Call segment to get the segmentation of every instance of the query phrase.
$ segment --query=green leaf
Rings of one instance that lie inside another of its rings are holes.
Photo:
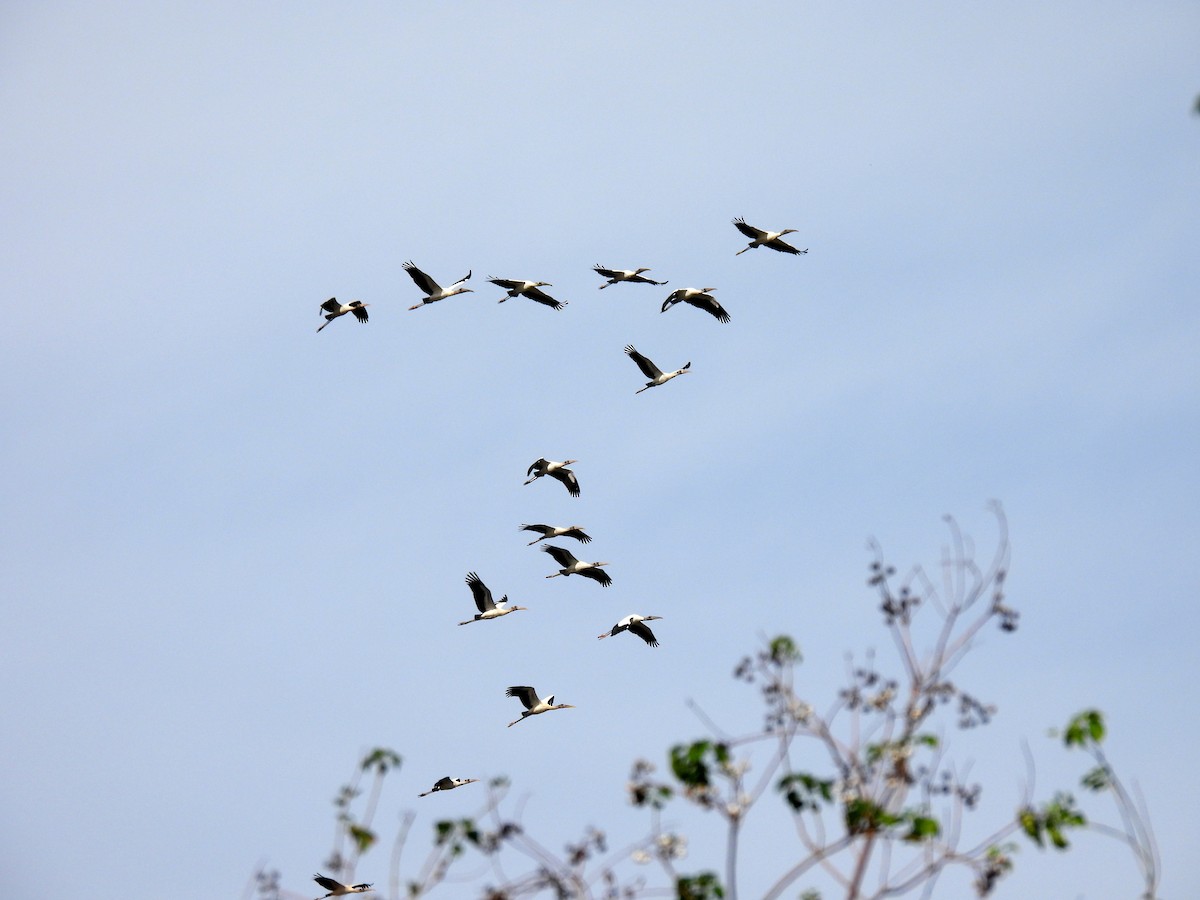
[[[902,820],[900,816],[888,812],[884,808],[865,798],[857,797],[847,801],[844,812],[845,825],[848,831],[853,834],[870,833],[899,824]]]
[[[1111,772],[1107,766],[1101,765],[1091,770],[1084,775],[1081,780],[1081,784],[1086,788],[1092,791],[1100,791],[1108,789],[1112,783],[1112,779]]]
[[[776,788],[784,794],[786,802],[797,812],[808,810],[815,811],[819,810],[821,801],[832,802],[833,780],[822,780],[808,773],[792,773],[780,779]]]
[[[676,884],[677,900],[714,900],[725,897],[724,890],[716,875],[711,872],[704,872],[694,876],[682,876],[678,878]]]
[[[1064,734],[1064,742],[1067,747],[1083,747],[1089,743],[1101,744],[1106,734],[1106,730],[1101,712],[1094,709],[1089,709],[1078,714],[1070,720]]]
[[[403,759],[396,753],[388,748],[378,747],[362,759],[361,768],[364,771],[375,767],[380,775],[385,774],[389,768],[399,768]]]
[[[1019,823],[1026,834],[1040,846],[1043,846],[1042,833],[1043,827],[1041,819],[1032,808],[1026,807],[1019,812]]]
[[[937,820],[927,816],[913,815],[910,821],[910,831],[905,837],[906,841],[917,842],[940,836],[940,825]]]
[[[795,642],[789,635],[779,635],[772,640],[769,645],[769,651],[771,659],[775,664],[795,663],[801,661],[801,654]]]
[[[689,787],[706,787],[710,784],[708,767],[704,760],[704,756],[711,746],[710,742],[701,740],[689,745],[677,745],[671,749],[671,769],[676,778]]]
[[[350,825],[348,831],[355,844],[360,855],[366,852],[376,842],[376,835],[371,830],[358,825]]]

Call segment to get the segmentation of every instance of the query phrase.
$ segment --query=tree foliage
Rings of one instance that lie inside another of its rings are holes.
[[[738,897],[739,841],[747,815],[766,804],[790,819],[796,842],[780,861],[765,898],[821,896],[808,880],[818,875],[848,900],[933,892],[944,872],[965,871],[979,897],[990,896],[1013,869],[1021,836],[1038,848],[1066,851],[1073,832],[1087,829],[1118,839],[1129,847],[1143,878],[1145,899],[1156,896],[1160,861],[1143,802],[1123,785],[1102,750],[1107,731],[1101,712],[1087,709],[1071,718],[1061,736],[1066,749],[1088,753],[1094,764],[1079,781],[1084,791],[1110,794],[1122,824],[1114,826],[1090,822],[1070,791],[1060,790],[1040,802],[1028,794],[1013,817],[990,824],[975,822],[984,787],[964,778],[939,733],[987,727],[997,708],[956,677],[958,668],[985,627],[1007,635],[1018,628],[1019,614],[1005,599],[1009,547],[1003,514],[995,508],[1000,537],[986,565],[977,564],[973,545],[948,518],[949,539],[936,583],[919,565],[901,577],[875,544],[867,580],[896,657],[889,672],[870,652],[849,668],[845,685],[822,709],[795,689],[794,672],[803,659],[794,639],[781,634],[735,665],[733,677],[758,691],[763,713],[761,726],[747,735],[731,736],[705,718],[708,735],[677,743],[668,749],[665,780],[649,760],[634,760],[628,784],[629,801],[648,814],[647,833],[612,850],[605,832],[588,828],[579,840],[555,851],[526,833],[518,820],[504,812],[507,783],[501,778],[488,785],[486,802],[475,816],[434,822],[432,845],[419,866],[402,866],[414,815],[406,815],[393,849],[387,898],[420,898],[442,885],[452,865],[469,856],[504,862],[477,869],[477,896],[493,900],[544,895],[563,898],[669,896],[690,900]],[[398,754],[379,748],[367,756],[335,801],[337,824],[333,851],[326,865],[350,882],[357,860],[377,843],[371,823],[384,777],[402,763]],[[688,839],[660,827],[665,809],[711,815],[726,838],[724,859],[682,872]],[[260,894],[278,893],[278,878],[260,872]],[[372,779],[360,812],[353,812],[364,774]],[[751,776],[753,753],[770,761]],[[966,831],[987,836],[966,843]]]

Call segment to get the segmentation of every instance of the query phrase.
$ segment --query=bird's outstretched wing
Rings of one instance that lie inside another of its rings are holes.
[[[731,317],[716,299],[710,294],[701,294],[694,297],[687,298],[685,302],[710,314],[723,324],[729,322]]]
[[[603,569],[595,568],[590,568],[576,573],[596,581],[604,587],[610,586],[612,582],[612,578]]]
[[[659,378],[663,373],[654,363],[645,356],[637,351],[632,344],[625,347],[625,352],[637,365],[642,372],[647,378],[654,379]]]
[[[522,685],[520,686],[509,686],[506,691],[506,696],[518,698],[526,709],[531,709],[538,704],[539,701],[535,690],[532,686]]]
[[[802,255],[807,253],[808,249],[798,249],[780,238],[776,239],[765,244],[772,249],[782,252],[797,255]]]
[[[768,233],[746,223],[743,218],[734,218],[733,223],[738,230],[746,236],[754,240],[760,240]]]
[[[493,596],[490,590],[479,577],[476,573],[472,572],[467,575],[466,581],[472,592],[475,603],[480,613],[483,613],[495,608]]]
[[[580,488],[576,477],[573,471],[568,468],[560,468],[547,474],[564,484],[567,488],[571,496],[576,497],[580,496]]]
[[[543,545],[542,550],[551,555],[554,560],[563,568],[569,568],[580,561],[569,551],[563,548],[553,545]]]
[[[440,292],[441,288],[436,281],[414,265],[411,261],[403,263],[403,267],[418,287],[429,296]]]
[[[549,306],[556,310],[561,310],[568,304],[556,300],[537,287],[531,287],[523,292],[524,296],[541,304]]]
[[[629,624],[628,630],[632,633],[640,638],[652,647],[658,647],[658,642],[650,628],[641,621]]]

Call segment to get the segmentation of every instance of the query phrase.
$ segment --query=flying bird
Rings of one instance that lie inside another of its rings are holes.
[[[539,289],[543,286],[552,286],[549,282],[529,281],[489,278],[489,282],[505,289],[507,293],[505,297],[501,298],[498,302],[502,303],[509,299],[520,295],[556,310],[560,310],[566,306],[567,302],[559,302]]]
[[[457,623],[461,626],[476,621],[498,618],[514,611],[528,609],[520,606],[507,606],[507,594],[498,602],[494,601],[491,592],[475,572],[470,572],[465,579],[470,588],[479,612],[472,619]]]
[[[473,292],[471,288],[466,288],[465,284],[471,277],[471,270],[465,276],[446,288],[442,288],[438,283],[408,260],[402,266],[415,283],[426,295],[422,302],[410,307],[410,311],[464,292]]]
[[[551,555],[561,568],[556,573],[544,577],[550,578],[575,574],[590,578],[598,582],[605,587],[611,585],[612,581],[611,577],[599,567],[609,564],[605,562],[586,562],[578,560],[574,555],[564,548],[552,545],[543,545],[541,549]]]
[[[689,360],[682,368],[665,374],[649,359],[637,351],[633,345],[626,345],[625,351],[636,364],[642,372],[650,381],[642,388],[634,392],[639,393],[652,387],[659,386],[676,377],[687,373],[691,364]]]
[[[798,249],[781,239],[783,235],[796,232],[796,229],[787,229],[776,232],[764,231],[748,224],[741,218],[734,218],[733,223],[742,234],[752,239],[748,246],[739,251],[734,255],[740,255],[748,250],[763,246],[780,252],[798,255],[809,253],[807,249]]]
[[[669,294],[662,306],[661,312],[665,312],[676,303],[683,302],[702,310],[717,318],[722,323],[728,323],[731,317],[711,294],[717,288],[708,287],[704,288],[692,288],[678,289]]]
[[[314,878],[318,885],[330,892],[317,900],[325,900],[325,898],[365,892],[371,889],[372,884],[363,883],[347,886],[331,878],[323,876],[318,873]]]
[[[661,616],[645,616],[632,614],[621,619],[610,631],[598,635],[599,640],[610,636],[614,636],[622,632],[627,631],[635,635],[652,647],[658,647],[658,642],[651,630],[644,622],[661,619]]]
[[[436,782],[431,790],[419,794],[418,797],[425,797],[435,792],[446,791],[472,783],[478,782],[478,779],[463,779],[444,777]]]
[[[619,282],[640,283],[659,286],[667,284],[667,281],[656,281],[641,275],[640,273],[651,271],[649,268],[641,267],[634,270],[615,270],[596,265],[593,270],[608,280],[605,284],[599,285],[600,290]]]
[[[520,526],[520,530],[532,532],[542,535],[526,545],[530,546],[546,538],[569,537],[576,539],[582,543],[588,543],[593,539],[583,531],[582,526],[575,525],[567,526],[553,526],[542,524],[524,524]]]
[[[332,320],[349,313],[353,313],[354,317],[361,323],[366,323],[369,317],[366,308],[368,304],[355,300],[346,305],[340,304],[335,298],[331,298],[320,305],[326,320],[317,330],[318,333],[326,327]]]
[[[518,698],[526,708],[521,714],[520,718],[509,723],[509,728],[528,717],[557,709],[576,708],[572,705],[566,704],[554,704],[555,695],[550,695],[544,700],[539,698],[534,688],[530,686],[510,686],[506,691],[506,696]]]
[[[544,458],[540,458],[531,464],[526,473],[532,476],[523,483],[527,485],[541,477],[548,475],[563,483],[573,497],[580,497],[580,488],[575,473],[566,466],[578,462],[572,458],[561,462],[553,461]]]

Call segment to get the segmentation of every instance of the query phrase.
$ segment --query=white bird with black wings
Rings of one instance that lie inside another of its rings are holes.
[[[609,564],[605,562],[590,562],[580,561],[566,549],[552,545],[543,545],[541,549],[552,556],[561,568],[558,572],[544,577],[551,578],[560,576],[580,575],[594,580],[606,587],[612,584],[612,578],[599,567]]]
[[[447,776],[438,780],[430,790],[419,794],[418,797],[425,797],[435,792],[448,791],[468,784],[477,782],[479,779],[465,779],[451,778]]]
[[[691,363],[687,362],[683,367],[668,373],[664,373],[648,358],[636,350],[633,345],[626,345],[625,352],[634,361],[642,372],[650,381],[642,388],[634,392],[640,393],[652,387],[659,386],[676,377],[688,373]]]
[[[683,302],[710,314],[720,322],[724,324],[729,322],[731,317],[711,293],[717,289],[711,286],[704,288],[690,288],[678,289],[669,294],[662,306],[661,311],[665,313],[670,307],[678,303]]]
[[[348,313],[352,313],[359,323],[366,323],[369,317],[365,306],[370,305],[356,299],[348,304],[341,304],[335,298],[331,298],[320,305],[320,309],[326,320],[317,330],[318,334],[322,330],[333,320]]]
[[[526,545],[531,546],[543,540],[561,537],[571,537],[583,543],[589,543],[593,539],[583,531],[583,526],[576,525],[564,526],[554,526],[543,524],[524,524],[520,526],[520,530],[536,533],[542,535]]]
[[[365,892],[371,889],[372,884],[362,883],[348,886],[318,873],[314,878],[317,884],[329,892],[316,900],[325,900],[325,898]]]
[[[573,471],[566,467],[570,464],[576,463],[578,460],[570,459],[560,462],[539,458],[530,465],[526,474],[532,476],[523,483],[527,485],[541,477],[549,475],[563,484],[572,496],[576,497],[580,496],[580,489],[578,481]]]
[[[766,231],[747,224],[743,218],[735,218],[733,223],[737,229],[752,240],[746,247],[734,254],[739,255],[751,249],[755,249],[760,246],[765,246],[777,251],[797,255],[807,254],[808,250],[795,247],[780,239],[784,235],[796,232],[796,229],[786,229],[776,232]]]
[[[448,287],[443,288],[427,274],[408,261],[404,263],[403,267],[421,291],[426,295],[421,302],[410,307],[410,311],[435,302],[463,293],[473,291],[465,286],[467,281],[471,278],[471,272]]]
[[[658,642],[650,628],[643,623],[648,621],[661,619],[661,616],[644,616],[636,614],[632,614],[623,618],[609,631],[598,635],[599,640],[610,636],[614,636],[625,631],[635,635],[641,639],[648,645],[652,647],[658,647]]]
[[[470,587],[477,607],[479,611],[472,619],[457,623],[461,626],[476,621],[486,620],[498,618],[518,610],[528,610],[524,607],[507,605],[507,594],[499,601],[494,601],[492,593],[476,573],[472,572],[466,576],[466,582]]]
[[[549,282],[503,279],[491,277],[489,282],[505,289],[507,293],[505,297],[501,298],[498,302],[502,303],[519,295],[557,310],[563,309],[568,303],[558,301],[539,289],[543,286],[554,286]]]
[[[605,284],[600,285],[599,290],[620,282],[639,283],[659,286],[667,284],[667,281],[656,281],[639,274],[651,270],[643,267],[632,270],[614,270],[597,265],[593,267],[596,272],[603,277],[609,279]]]
[[[550,695],[544,700],[539,698],[534,688],[530,686],[524,685],[522,686],[510,686],[506,691],[506,696],[518,698],[526,708],[521,714],[520,718],[509,723],[508,728],[531,716],[559,709],[574,708],[572,704],[554,704],[555,695]]]

